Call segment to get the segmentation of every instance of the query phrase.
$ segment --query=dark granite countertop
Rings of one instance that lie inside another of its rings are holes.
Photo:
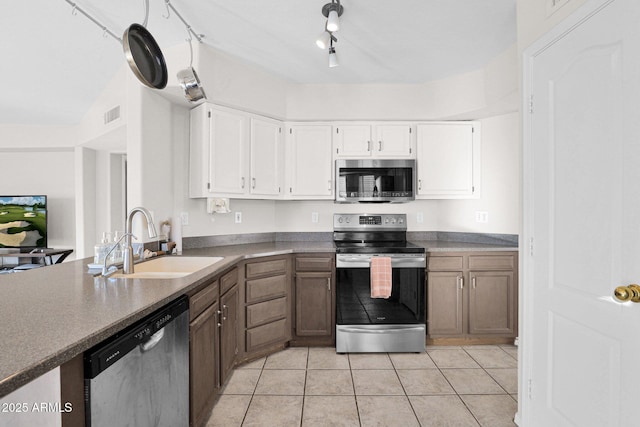
[[[19,273],[0,275],[0,337],[2,344],[2,356],[0,360],[0,398],[23,385],[67,361],[180,296],[196,288],[213,276],[223,272],[243,259],[293,253],[336,252],[332,241],[300,241],[244,244],[184,250],[183,256],[221,256],[223,260],[188,276],[170,279],[146,279],[106,278],[89,274],[87,264],[93,260],[88,258]],[[414,240],[414,243],[425,246],[428,251],[503,250],[518,250],[509,246]]]

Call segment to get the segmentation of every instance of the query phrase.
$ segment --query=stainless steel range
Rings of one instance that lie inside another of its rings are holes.
[[[337,353],[352,352],[421,352],[425,350],[426,321],[426,288],[425,279],[426,257],[425,249],[406,241],[406,214],[334,214],[334,242],[336,246],[336,347]],[[371,298],[371,262],[374,257],[388,257],[391,261],[392,289],[389,298]]]

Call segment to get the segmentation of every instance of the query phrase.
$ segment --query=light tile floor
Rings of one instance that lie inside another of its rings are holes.
[[[461,347],[428,347],[426,353],[335,354],[335,348],[290,348],[237,368],[222,391],[207,426],[430,426],[476,426],[491,427],[514,426],[513,418],[517,409],[517,349],[513,346],[465,346]]]

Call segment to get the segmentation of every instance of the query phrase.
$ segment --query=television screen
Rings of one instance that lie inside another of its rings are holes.
[[[46,196],[0,196],[0,247],[23,248],[47,248],[47,200]]]

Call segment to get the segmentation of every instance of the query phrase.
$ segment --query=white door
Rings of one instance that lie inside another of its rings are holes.
[[[385,125],[376,125],[373,130],[375,137],[373,144],[373,152],[375,156],[386,158],[393,157],[406,158],[410,158],[414,157],[413,146],[413,130],[411,124],[387,124]]]
[[[524,173],[523,298],[523,314],[520,396],[521,426],[638,426],[637,405],[640,394],[640,304],[616,302],[612,297],[614,287],[640,282],[640,5],[637,0],[592,0],[525,53],[524,96],[532,95],[532,112],[524,112]]]
[[[371,125],[343,124],[337,124],[335,127],[334,140],[334,144],[336,151],[336,156],[340,158],[345,158],[354,157],[359,158],[371,156],[373,148],[373,142],[371,139]]]
[[[332,125],[292,125],[289,130],[288,158],[289,164],[287,169],[290,171],[289,176],[288,194],[293,198],[322,199],[329,199],[333,198],[332,159],[331,135]]]
[[[245,131],[246,119],[244,115],[210,108],[209,113],[210,126],[209,135],[210,156],[209,163],[209,177],[210,187],[209,192],[213,194],[221,193],[226,194],[243,194],[245,186],[245,163],[244,159],[246,146]]]
[[[474,148],[474,125],[469,123],[461,123],[452,122],[448,123],[420,124],[417,128],[417,153],[418,187],[417,196],[440,197],[445,198],[451,196],[471,196],[474,192],[474,172],[478,172],[475,165],[480,163],[473,157],[479,155],[479,150]]]
[[[279,195],[281,189],[280,178],[282,174],[281,147],[281,133],[282,127],[280,122],[251,118],[251,136],[250,140],[251,164],[251,179],[250,190],[251,194],[266,195]]]

